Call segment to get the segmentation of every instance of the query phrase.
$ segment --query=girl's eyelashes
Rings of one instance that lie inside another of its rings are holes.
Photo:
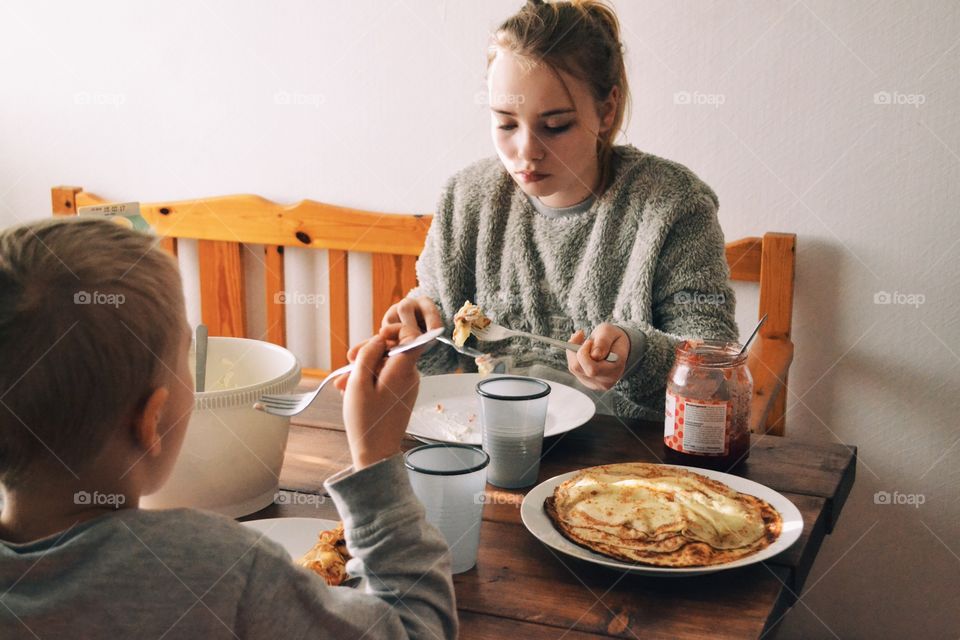
[[[554,135],[562,133],[568,130],[573,126],[573,122],[569,122],[564,124],[556,126],[544,126],[547,133]]]
[[[563,124],[554,126],[544,125],[543,129],[546,134],[555,135],[562,133],[568,130],[573,126],[574,122],[570,122]],[[503,124],[499,124],[497,128],[504,131],[511,131],[517,128],[517,124],[505,123]]]

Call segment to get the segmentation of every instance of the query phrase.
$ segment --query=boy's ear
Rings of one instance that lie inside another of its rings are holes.
[[[134,416],[133,425],[135,442],[153,458],[161,453],[161,442],[159,426],[162,413],[169,395],[169,390],[165,387],[157,387],[151,392],[143,406],[142,410]]]

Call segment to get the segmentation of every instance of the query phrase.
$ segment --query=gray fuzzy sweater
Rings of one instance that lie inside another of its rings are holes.
[[[685,167],[627,146],[618,146],[614,154],[614,174],[609,187],[587,211],[572,216],[550,217],[537,211],[497,158],[483,159],[451,177],[440,200],[417,268],[418,286],[408,295],[432,297],[448,324],[466,299],[474,301],[492,320],[512,328],[566,340],[579,328],[588,334],[599,324],[608,321],[624,328],[632,340],[642,336],[642,349],[632,348],[629,367],[606,399],[618,415],[648,419],[663,419],[665,385],[677,342],[689,337],[736,341],[735,300],[727,281],[729,273],[724,254],[724,237],[717,218],[718,199],[712,190]],[[557,371],[567,370],[564,352],[519,338],[495,343],[480,343],[477,348],[510,360],[514,371],[545,365]],[[434,348],[420,360],[421,371],[428,374],[475,369],[473,363],[447,348]]]

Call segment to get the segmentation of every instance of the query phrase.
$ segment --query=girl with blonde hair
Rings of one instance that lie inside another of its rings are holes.
[[[456,173],[445,187],[417,267],[418,286],[384,315],[384,326],[414,316],[426,327],[451,326],[454,314],[466,299],[474,302],[494,321],[516,329],[584,344],[578,352],[563,352],[523,338],[477,345],[508,364],[511,371],[575,384],[601,393],[608,410],[628,417],[662,419],[665,383],[678,341],[691,337],[736,341],[738,335],[715,193],[686,167],[614,142],[623,125],[629,94],[619,22],[612,8],[596,0],[570,2],[529,2],[494,32],[488,54],[488,85],[495,158],[484,159]],[[420,361],[426,374],[472,368],[474,364],[448,349],[435,348]],[[616,362],[605,361],[611,352],[618,356]]]

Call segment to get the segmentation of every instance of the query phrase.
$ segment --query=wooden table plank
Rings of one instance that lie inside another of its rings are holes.
[[[525,622],[467,611],[459,611],[460,629],[459,639],[464,640],[501,640],[512,637],[521,638],[525,640],[556,640],[562,636],[564,640],[589,640],[596,637],[596,635],[568,629],[561,629],[557,627]]]

